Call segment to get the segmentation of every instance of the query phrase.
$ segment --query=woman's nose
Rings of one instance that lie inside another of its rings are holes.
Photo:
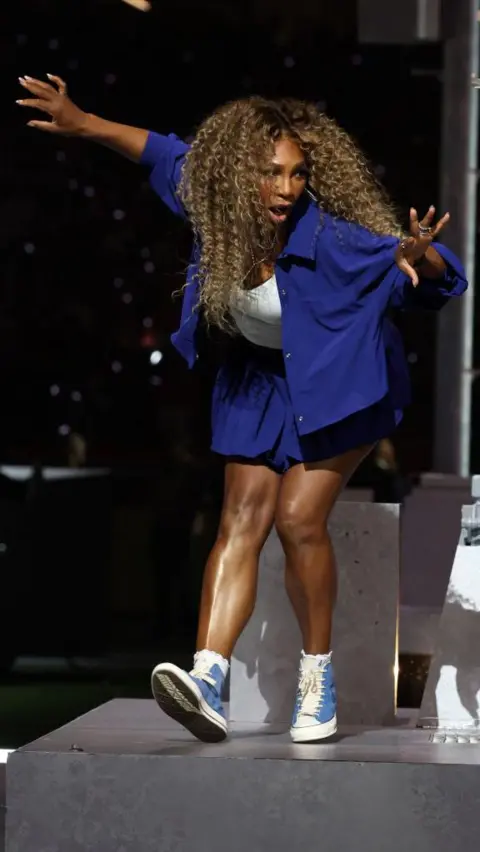
[[[286,176],[279,177],[276,188],[279,195],[286,199],[290,200],[293,196],[293,185],[291,177],[288,175],[284,175]]]

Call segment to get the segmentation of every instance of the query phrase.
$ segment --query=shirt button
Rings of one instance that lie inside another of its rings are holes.
[[[286,291],[287,290],[283,289],[280,291],[282,296],[286,296]]]
[[[287,359],[291,357],[291,353],[289,352],[288,351],[285,355],[285,359],[286,357]]]
[[[304,418],[303,415],[299,415],[301,416],[298,416],[298,421],[301,422],[302,422]]]

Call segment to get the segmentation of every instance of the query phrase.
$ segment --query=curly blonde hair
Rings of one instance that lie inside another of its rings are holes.
[[[259,264],[274,261],[275,234],[260,198],[259,185],[273,156],[275,143],[286,137],[297,143],[304,154],[309,172],[309,186],[317,197],[320,210],[365,227],[376,234],[401,236],[401,230],[394,210],[351,137],[313,104],[291,99],[272,101],[259,97],[251,97],[229,103],[219,108],[200,126],[184,162],[178,193],[191,221],[200,249],[198,276],[200,285],[200,303],[208,323],[229,331],[232,327],[229,310],[234,287],[249,288],[257,283]]]

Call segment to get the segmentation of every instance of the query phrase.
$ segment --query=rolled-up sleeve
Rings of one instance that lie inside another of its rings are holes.
[[[420,278],[419,286],[414,287],[409,277],[398,271],[394,288],[391,299],[391,306],[404,310],[439,310],[452,298],[460,296],[464,293],[468,286],[465,270],[459,259],[452,251],[442,244],[432,243],[433,247],[443,259],[446,267],[443,276],[436,278]]]
[[[172,212],[186,219],[186,213],[177,195],[177,191],[181,176],[182,165],[189,146],[172,133],[166,136],[150,131],[140,163],[151,168],[150,183],[153,189]]]

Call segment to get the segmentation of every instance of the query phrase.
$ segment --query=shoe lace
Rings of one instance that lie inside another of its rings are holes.
[[[299,710],[299,715],[314,716],[316,715],[323,702],[325,693],[325,669],[321,667],[312,671],[302,671],[299,684],[299,691],[301,698]]]
[[[194,668],[191,670],[190,675],[204,681],[212,687],[217,688],[217,683],[215,679],[211,673],[211,665],[204,661],[200,661],[194,664]]]

